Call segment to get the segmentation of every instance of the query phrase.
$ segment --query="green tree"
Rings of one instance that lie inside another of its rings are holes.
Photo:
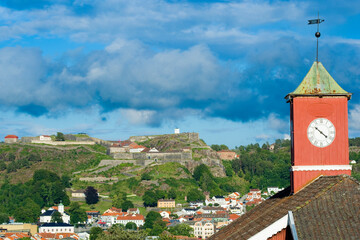
[[[150,235],[154,236],[158,236],[161,235],[166,228],[166,222],[165,222],[160,219],[154,222],[152,230],[150,231]]]
[[[71,203],[69,211],[70,217],[70,223],[73,224],[82,223],[87,221],[87,215],[85,210],[81,208],[80,207],[79,203],[75,202]]]
[[[117,191],[116,191],[112,193],[111,192],[110,196],[112,199],[112,206],[118,208],[122,208],[121,206],[124,201],[127,200],[127,195],[125,192]]]
[[[152,229],[154,225],[154,223],[158,220],[162,220],[162,218],[160,214],[160,213],[154,211],[150,211],[147,215],[145,219],[144,227],[145,229],[149,228]]]
[[[33,223],[37,222],[37,220],[40,214],[41,210],[39,205],[35,203],[32,199],[28,198],[23,202],[23,206],[15,210],[14,215],[16,221],[21,222]]]
[[[208,166],[204,165],[206,164],[202,164],[198,166],[194,169],[194,171],[193,176],[196,181],[200,181],[200,179],[205,173],[212,178],[213,178],[213,177],[210,170],[209,170]]]
[[[9,163],[6,168],[7,169],[7,173],[16,172],[19,167],[17,161],[13,161]]]
[[[61,178],[61,182],[65,188],[69,188],[71,187],[71,183],[70,182],[71,178],[67,175],[63,175]]]
[[[5,162],[1,160],[0,163],[0,171],[6,170],[6,166]]]
[[[88,186],[85,191],[85,197],[86,195],[85,199],[87,204],[95,204],[99,201],[99,197],[97,191],[94,187],[90,186]]]
[[[12,162],[16,160],[16,157],[14,153],[10,152],[6,157],[5,160],[7,161],[11,161]]]
[[[151,180],[152,179],[150,174],[146,172],[141,175],[141,180]]]
[[[28,161],[33,162],[40,162],[41,160],[41,158],[39,154],[36,154],[32,152],[28,155],[28,158],[27,156]]]
[[[129,208],[134,208],[134,204],[129,200],[125,200],[122,204],[121,206],[122,210],[122,211],[126,212]]]
[[[55,211],[51,217],[51,222],[56,223],[63,223],[63,221],[61,213],[57,211]]]
[[[158,200],[156,195],[155,192],[149,190],[145,192],[142,198],[144,202],[144,206],[147,207],[153,207],[157,206],[157,200]]]
[[[164,231],[162,234],[160,234],[158,239],[156,240],[176,240],[176,237],[170,235],[165,233]]]
[[[98,237],[101,236],[103,232],[102,228],[98,227],[92,227],[90,230],[90,240],[93,240],[100,239],[98,240],[102,239]]]
[[[133,230],[137,230],[137,225],[133,222],[128,222],[125,227],[126,229]]]
[[[97,239],[106,240],[143,240],[147,236],[146,232],[142,230],[138,231],[128,231],[121,228],[110,228],[107,234],[102,233]]]
[[[174,235],[182,236],[186,236],[191,237],[193,232],[193,228],[191,227],[187,224],[181,223],[183,224],[179,224],[173,227],[170,227],[168,231]]]
[[[176,199],[177,195],[175,190],[172,188],[168,191],[167,196],[167,198],[170,199]]]
[[[61,132],[57,132],[57,134],[55,138],[56,141],[65,141],[65,138],[63,133]]]
[[[197,189],[194,188],[190,190],[187,195],[187,200],[188,202],[195,201],[204,201],[205,199],[205,197],[203,193]]]
[[[9,218],[8,214],[2,213],[0,213],[0,224],[4,223],[8,223],[9,222]]]
[[[44,169],[39,169],[41,170],[36,170],[33,175],[33,178],[34,182],[38,182],[42,180],[44,180],[50,182],[55,182],[60,180],[60,177],[55,173],[51,171]]]
[[[212,144],[211,147],[214,151],[220,151],[221,149],[219,145],[217,144]]]
[[[221,144],[220,147],[221,150],[229,150],[228,146],[224,145],[226,144]]]

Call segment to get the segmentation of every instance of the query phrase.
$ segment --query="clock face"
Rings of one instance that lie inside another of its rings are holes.
[[[307,130],[307,135],[309,140],[314,146],[322,148],[328,146],[332,143],[335,138],[336,132],[335,128],[331,121],[325,118],[317,118],[310,123]]]

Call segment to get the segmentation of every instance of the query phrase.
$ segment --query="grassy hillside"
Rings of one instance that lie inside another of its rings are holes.
[[[194,141],[187,136],[189,135],[183,134],[170,134],[168,135],[159,135],[155,137],[142,142],[137,142],[138,144],[151,148],[155,147],[157,149],[162,152],[171,151],[181,150],[184,148],[189,147],[193,148],[194,147],[207,147],[206,143],[202,140]]]
[[[73,172],[97,166],[102,159],[109,159],[109,156],[105,155],[106,148],[98,145],[92,146],[67,146],[61,147],[41,145],[31,144],[10,144],[0,143],[0,183],[3,182],[4,178],[9,178],[11,183],[27,182],[32,176],[34,171],[38,169],[46,169],[57,172],[60,175],[69,175]]]

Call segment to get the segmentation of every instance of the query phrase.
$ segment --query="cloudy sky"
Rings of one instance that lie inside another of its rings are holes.
[[[133,135],[142,135],[172,133],[177,126],[183,132],[200,132],[200,137],[210,144],[226,144],[231,147],[258,142],[271,142],[275,139],[287,137],[289,132],[289,106],[283,97],[294,90],[306,74],[315,59],[316,52],[315,25],[307,25],[307,20],[316,18],[318,10],[325,21],[320,25],[319,59],[334,78],[345,90],[355,94],[349,104],[349,124],[351,137],[360,136],[360,10],[360,1],[287,1],[257,0],[253,1],[177,0],[3,0],[0,4],[0,107],[1,140],[6,134],[15,134],[21,137],[46,134],[86,132],[92,136],[112,140],[124,140]]]

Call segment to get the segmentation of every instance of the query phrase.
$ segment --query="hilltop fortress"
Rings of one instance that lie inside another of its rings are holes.
[[[115,160],[103,160],[100,165],[102,164],[107,165],[111,162],[115,163],[126,162],[144,166],[151,164],[161,164],[169,162],[177,162],[185,166],[190,170],[193,170],[197,165],[204,164],[214,167],[218,167],[220,171],[214,175],[223,175],[223,166],[216,152],[214,151],[199,138],[199,133],[177,133],[173,134],[140,136],[131,136],[128,140],[115,142],[108,148],[108,155],[112,156]]]

